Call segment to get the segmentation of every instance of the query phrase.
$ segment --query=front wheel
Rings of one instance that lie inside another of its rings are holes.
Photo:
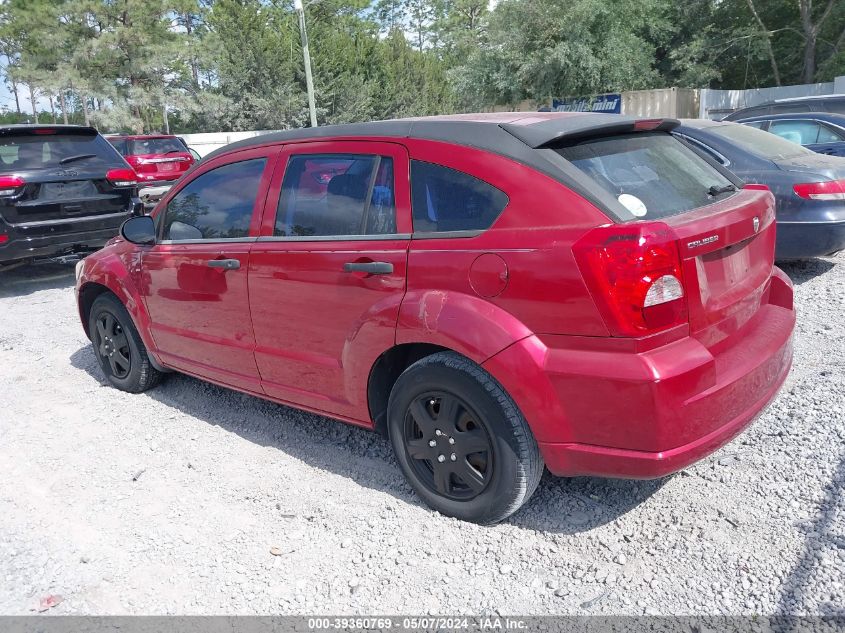
[[[538,485],[544,465],[535,439],[517,406],[495,379],[475,363],[453,352],[441,352],[422,359],[405,370],[392,388],[388,411],[388,431],[399,465],[413,488],[428,505],[442,514],[481,524],[492,524],[507,518],[527,501]]]
[[[139,393],[147,390],[159,383],[162,374],[154,368],[150,362],[146,349],[134,325],[128,312],[121,302],[113,294],[102,294],[94,300],[89,317],[89,330],[95,354],[102,370],[112,385],[121,390],[133,393]]]

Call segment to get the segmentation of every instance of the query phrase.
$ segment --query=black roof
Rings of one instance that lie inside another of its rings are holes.
[[[209,154],[206,158],[255,146],[311,139],[332,138],[363,138],[374,137],[413,138],[443,141],[482,149],[513,158],[522,155],[523,146],[533,149],[545,148],[553,144],[589,137],[631,132],[642,119],[623,115],[596,113],[517,112],[513,113],[484,113],[412,118],[295,129],[269,133],[234,142]],[[658,129],[669,130],[680,124],[675,118],[654,120]]]
[[[441,141],[476,148],[500,155],[526,165],[557,180],[590,201],[611,217],[621,220],[635,219],[610,193],[595,185],[586,175],[550,147],[595,137],[632,132],[640,129],[644,119],[622,115],[599,113],[528,112],[454,115],[401,119],[297,129],[264,134],[232,143],[214,151],[203,158],[203,163],[217,156],[252,147],[312,139],[341,138],[411,138]],[[668,131],[681,124],[677,119],[652,119],[641,129]]]

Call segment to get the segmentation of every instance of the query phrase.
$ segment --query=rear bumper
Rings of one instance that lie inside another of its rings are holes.
[[[788,260],[827,256],[845,249],[845,221],[833,222],[800,222],[778,221],[777,230],[776,260]]]
[[[678,471],[706,457],[733,439],[747,428],[762,412],[775,396],[788,375],[792,358],[791,343],[777,359],[776,364],[780,366],[780,373],[773,384],[763,391],[762,396],[738,416],[698,439],[665,451],[641,451],[572,443],[540,443],[540,449],[548,468],[553,474],[565,476],[590,475],[636,479],[650,479],[662,477]],[[711,398],[713,406],[719,407],[718,398]]]
[[[117,235],[120,225],[127,219],[133,216],[132,212],[110,214],[102,218],[94,216],[70,220],[63,225],[58,225],[55,233],[35,235],[26,235],[26,227],[17,228],[21,225],[10,225],[0,222],[0,233],[5,233],[9,239],[0,245],[0,264],[23,260],[47,258],[75,252],[89,252],[99,249],[109,240]],[[70,231],[66,226],[71,225]]]
[[[734,438],[756,418],[776,394],[788,374],[792,360],[792,336],[795,320],[790,281],[778,268],[762,294],[760,309],[742,328],[727,339],[708,348],[692,335],[644,349],[634,340],[559,336],[526,338],[486,361],[485,366],[513,397],[530,424],[550,472],[560,476],[592,475],[631,478],[656,478],[674,472],[702,458]]]

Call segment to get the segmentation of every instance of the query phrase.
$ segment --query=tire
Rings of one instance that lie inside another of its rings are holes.
[[[502,521],[521,507],[535,491],[543,472],[544,464],[535,439],[527,423],[515,403],[496,380],[481,367],[455,352],[440,352],[422,359],[410,366],[400,375],[391,392],[388,408],[388,432],[399,465],[414,490],[432,508],[445,515],[480,524],[492,524]]]
[[[131,393],[139,393],[152,388],[160,382],[162,374],[154,368],[150,362],[147,351],[127,310],[114,294],[105,293],[95,299],[89,315],[89,330],[96,357],[102,370],[112,385],[118,389]]]

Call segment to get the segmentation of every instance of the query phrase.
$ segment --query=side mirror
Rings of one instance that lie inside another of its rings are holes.
[[[140,245],[154,245],[156,242],[156,230],[153,218],[149,216],[131,217],[123,223],[120,228],[120,235],[126,240],[132,243]]]
[[[188,147],[188,150],[196,162],[198,162],[202,159],[200,155],[195,149]]]

